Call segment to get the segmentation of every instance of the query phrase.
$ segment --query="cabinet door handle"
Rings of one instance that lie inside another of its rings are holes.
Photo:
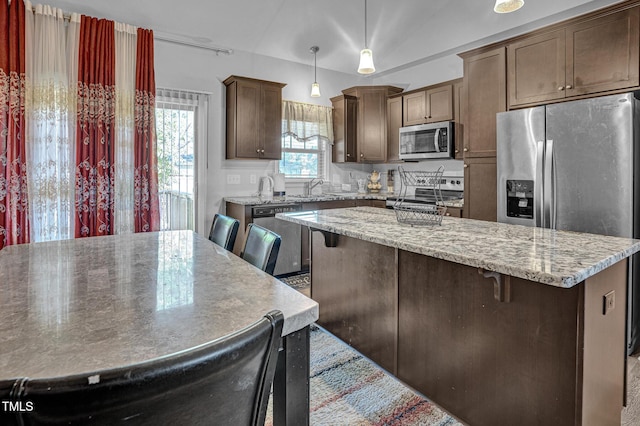
[[[265,152],[265,150],[263,149],[261,149],[261,153],[264,154]]]
[[[468,152],[468,147],[466,147],[462,150],[465,152]]]
[[[566,85],[566,89],[572,89],[572,86],[570,85]]]
[[[451,213],[447,213],[449,212],[445,213],[445,216],[451,216]]]
[[[464,164],[463,168],[468,168],[468,164]]]
[[[361,158],[364,158],[364,154],[362,152],[360,155]]]
[[[559,89],[557,90],[561,91],[565,89],[563,88],[565,87],[561,86],[557,88]]]
[[[256,149],[256,152],[259,153],[260,153],[260,149]]]
[[[347,153],[346,155],[347,157],[351,157],[351,154]]]
[[[459,153],[459,149],[458,151],[456,148],[455,153]]]

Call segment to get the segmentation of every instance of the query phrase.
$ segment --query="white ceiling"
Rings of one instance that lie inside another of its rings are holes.
[[[160,0],[45,0],[41,2],[62,8],[66,12],[77,12],[101,18],[107,18],[154,30],[159,36],[191,41],[207,45],[248,52],[311,65],[314,57],[308,49],[315,44],[320,47],[317,57],[318,67],[353,74],[358,66],[359,51],[364,47],[364,0],[192,0],[188,1]],[[368,46],[374,51],[374,60],[378,75],[400,70],[433,59],[486,44],[551,23],[619,2],[615,0],[525,0],[524,8],[509,14],[497,14],[492,11],[495,0],[368,0]]]

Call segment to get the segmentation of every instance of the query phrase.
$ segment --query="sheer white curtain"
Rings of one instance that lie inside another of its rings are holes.
[[[26,12],[26,108],[27,169],[31,233],[31,241],[47,241],[73,238],[74,232],[73,210],[74,206],[75,166],[75,125],[78,47],[80,15],[74,13],[67,27],[62,10],[43,5],[36,5],[35,10],[27,0],[25,4]]]
[[[74,238],[75,180],[75,152],[80,23],[80,14],[72,14],[67,24],[64,19],[62,10],[45,5],[32,5],[28,0],[25,4],[26,14],[26,30],[27,127],[26,132],[28,164],[27,168],[31,232],[31,241],[46,241]],[[115,150],[112,175],[114,179],[114,233],[125,233],[134,232],[134,174],[135,100],[137,27],[115,22],[116,79]]]
[[[114,234],[134,233],[134,184],[134,152],[135,124],[134,120],[135,106],[136,62],[137,36],[137,28],[133,26],[115,22],[115,33],[116,69],[115,73],[116,87],[116,109],[115,113],[116,125],[115,141],[114,182]]]

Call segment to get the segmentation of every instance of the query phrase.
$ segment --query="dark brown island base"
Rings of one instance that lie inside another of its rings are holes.
[[[464,422],[474,425],[620,425],[625,383],[625,319],[628,257],[640,249],[640,242],[635,240],[445,217],[441,226],[412,227],[397,222],[393,211],[365,207],[282,214],[277,216],[312,228],[311,251],[312,298],[321,306],[318,323]]]

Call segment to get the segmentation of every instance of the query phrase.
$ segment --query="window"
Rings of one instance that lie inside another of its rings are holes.
[[[328,152],[333,141],[332,108],[328,107],[284,100],[283,106],[282,153],[282,158],[279,163],[279,172],[284,173],[287,178],[325,178],[328,162]]]
[[[325,178],[325,156],[324,141],[318,137],[314,137],[309,140],[304,141],[300,141],[291,135],[283,135],[282,140],[282,156],[279,166],[280,172],[285,174],[286,178]]]

